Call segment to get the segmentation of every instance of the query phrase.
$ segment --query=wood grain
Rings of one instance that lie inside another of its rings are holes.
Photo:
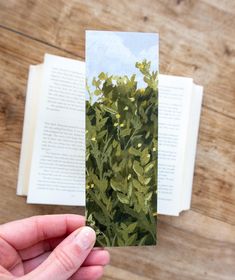
[[[144,280],[151,279],[235,279],[235,186],[234,180],[235,166],[235,5],[234,1],[186,0],[148,1],[132,0],[107,1],[45,0],[40,1],[32,0],[0,1],[0,164],[0,223],[33,215],[52,213],[77,213],[84,214],[84,209],[73,207],[27,205],[24,198],[15,196],[24,111],[25,94],[29,64],[41,63],[45,52],[84,60],[84,30],[92,29],[160,32],[160,69],[162,73],[189,76],[193,77],[196,82],[204,86],[204,96],[196,163],[192,201],[192,209],[176,217],[159,216],[159,243],[157,247],[111,249],[112,263],[106,270],[104,278],[113,280],[130,279]]]

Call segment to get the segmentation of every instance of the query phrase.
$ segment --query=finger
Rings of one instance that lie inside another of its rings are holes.
[[[82,265],[83,266],[87,266],[102,265],[107,265],[110,261],[110,255],[108,251],[106,250],[93,250],[95,251],[91,251],[89,255],[86,259]]]
[[[51,251],[56,247],[63,241],[66,236],[63,237],[55,238],[41,241],[34,245],[28,248],[22,249],[24,250],[19,250],[18,252],[21,257],[22,260],[28,260],[36,257],[39,256],[45,252]]]
[[[51,253],[52,252],[47,252],[33,259],[29,260],[28,260],[24,262],[23,263],[25,274],[26,274],[32,271],[38,267],[40,265],[48,258]]]
[[[0,279],[13,279],[13,275],[7,270],[2,266],[0,264]]]
[[[65,239],[62,243],[58,245],[55,249],[43,263],[30,273],[27,276],[29,277],[26,279],[35,279],[39,280],[48,279],[53,279],[62,280],[67,279],[73,275],[80,267],[92,249],[94,245],[96,237],[94,230],[89,227],[83,227],[74,232]]]
[[[41,241],[34,245],[28,248],[22,249],[24,250],[19,250],[18,252],[20,256],[23,261],[35,258],[35,257],[39,256],[45,252],[52,251],[56,247],[64,240],[66,236],[63,237],[55,238]],[[104,248],[100,247],[96,247],[92,249],[92,251],[97,250],[102,251],[100,250],[104,250]]]
[[[53,215],[37,216],[4,224],[0,226],[0,236],[18,250],[21,250],[28,247],[33,245],[43,240],[62,236],[68,234],[72,232],[79,227],[84,226],[85,222],[85,218],[83,216],[67,214],[65,215]]]
[[[88,266],[103,266],[108,264],[110,260],[110,256],[108,251],[104,250],[94,250],[93,252],[92,250],[82,265],[83,267]],[[44,253],[37,257],[26,261],[23,263],[25,275],[26,274],[30,272],[35,269],[47,259],[51,253],[51,251]]]
[[[83,263],[82,266],[102,266],[107,265],[110,261],[110,255],[108,251],[104,250],[92,250],[86,259]],[[23,262],[24,269],[25,273],[29,273],[30,272],[36,268],[42,263],[46,260],[51,253],[51,251],[48,251],[32,259],[27,260]]]
[[[17,264],[21,263],[21,260],[15,249],[2,238],[0,236],[0,263],[2,267],[9,270],[16,266]]]
[[[71,280],[96,280],[101,278],[103,274],[104,270],[104,267],[102,266],[90,266],[86,267],[81,267],[71,278]]]

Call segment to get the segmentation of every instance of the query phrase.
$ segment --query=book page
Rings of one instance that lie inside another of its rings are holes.
[[[25,107],[24,122],[20,159],[18,176],[17,195],[27,195],[28,191],[29,180],[31,161],[32,155],[35,130],[36,119],[41,86],[43,69],[43,64],[39,65],[31,65],[29,71],[28,85],[27,87]]]
[[[27,203],[34,203],[52,204],[63,205],[85,205],[85,64],[75,60],[48,55],[45,55],[42,83],[42,89],[40,95],[39,108],[38,112],[30,175],[28,198]]]
[[[184,158],[187,135],[187,131],[193,84],[192,80],[193,79],[166,75],[160,75],[159,80],[159,140],[158,147],[159,151],[158,158],[158,214],[174,215],[178,215],[181,207],[181,190],[183,182],[183,174]]]
[[[201,108],[203,92],[203,87],[193,84],[193,92],[190,106],[189,115],[189,121],[187,131],[187,144],[185,147],[185,154],[183,171],[183,182],[182,186],[181,205],[181,211],[190,209],[193,181],[194,168],[195,162],[196,150],[198,134],[200,119]]]

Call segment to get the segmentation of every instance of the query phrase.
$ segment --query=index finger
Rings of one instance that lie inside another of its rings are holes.
[[[20,220],[7,223],[0,226],[0,238],[2,238],[18,250],[24,249],[37,243],[43,240],[63,236],[72,232],[80,227],[85,226],[85,219],[83,216],[70,214],[65,214],[63,215],[54,215],[36,216]]]

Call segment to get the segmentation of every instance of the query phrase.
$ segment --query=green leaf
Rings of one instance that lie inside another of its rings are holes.
[[[121,129],[120,134],[121,137],[124,137],[130,135],[131,129],[125,128],[127,129]]]
[[[132,184],[129,184],[128,187],[128,195],[127,193],[129,200],[131,198],[133,190],[133,188]]]
[[[145,183],[146,181],[144,180],[146,180],[144,176],[140,176],[139,174],[138,179],[142,185],[147,185]]]
[[[132,235],[131,235],[127,241],[126,244],[128,246],[135,244],[137,238],[137,234],[136,233]]]
[[[138,246],[143,246],[144,245],[146,240],[148,236],[146,235],[144,236],[143,236],[139,242]]]
[[[103,106],[103,109],[108,112],[112,114],[115,114],[116,116],[117,113],[118,112],[106,106]]]
[[[145,166],[150,160],[150,153],[148,152],[148,148],[146,148],[142,151],[140,159],[142,167],[143,166]]]
[[[144,171],[146,173],[148,173],[155,165],[155,163],[153,162],[151,162],[145,166]]]
[[[113,238],[111,246],[114,247],[115,245],[115,244],[117,237],[117,233],[116,233]]]
[[[100,80],[105,80],[107,77],[107,75],[103,72],[101,72],[98,77]]]
[[[116,181],[116,180],[112,178],[110,181],[110,184],[114,191],[121,191],[122,189],[122,183],[121,185],[120,181]]]
[[[148,185],[152,178],[150,176],[149,178],[145,178],[144,181],[144,185]]]
[[[100,224],[105,225],[106,225],[106,221],[107,222],[104,216],[100,214],[102,213],[98,212],[94,212],[93,215],[94,217]]]
[[[128,150],[131,155],[140,156],[141,155],[141,151],[137,149],[135,149],[132,145]]]
[[[148,202],[151,198],[153,193],[151,192],[150,192],[146,195],[145,200],[146,201]]]
[[[106,132],[108,131],[104,130],[100,132],[99,132],[96,137],[98,139],[103,139],[103,137],[108,133]]]
[[[95,95],[98,96],[102,93],[102,91],[98,89],[97,88],[94,92]]]
[[[122,222],[121,225],[120,223],[121,228],[125,230],[127,227],[127,225],[126,224]]]
[[[102,232],[102,234],[104,237],[106,242],[106,246],[109,246],[109,248],[111,244],[110,243],[110,242],[109,238],[105,235],[106,234]]]
[[[116,149],[116,156],[120,156],[121,154],[121,150],[122,152],[120,145],[118,145]],[[119,171],[119,170],[118,169],[118,171]]]
[[[119,143],[114,139],[112,144],[113,148],[116,148]]]
[[[117,195],[118,198],[121,203],[125,204],[129,204],[129,198],[125,195],[122,193],[118,192]]]
[[[105,118],[103,118],[99,123],[100,128],[102,128],[106,123],[109,118],[107,117]]]
[[[125,246],[125,244],[121,238],[119,236],[117,239],[118,246]]]
[[[130,233],[134,232],[134,231],[136,228],[138,224],[137,222],[133,222],[135,223],[130,223],[132,224],[128,225],[127,229],[128,233]]]
[[[134,161],[133,166],[133,168],[135,172],[138,176],[142,176],[144,172],[143,168],[141,167],[139,162],[138,161]]]
[[[93,78],[92,83],[92,85],[96,87],[97,89],[100,85],[100,81],[95,79],[96,78]]]
[[[143,191],[143,187],[139,181],[135,179],[132,180],[134,188],[137,189],[138,192],[142,192]]]

